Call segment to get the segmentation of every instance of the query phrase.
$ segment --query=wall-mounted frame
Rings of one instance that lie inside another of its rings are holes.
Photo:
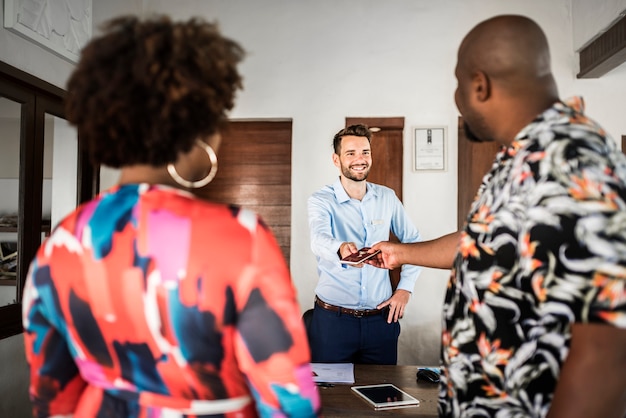
[[[429,171],[442,171],[446,170],[447,146],[447,128],[444,126],[421,126],[413,128],[413,170],[418,171],[426,170]]]
[[[61,57],[73,62],[78,62],[81,49],[91,37],[92,29],[92,0],[55,1],[47,0],[43,1],[21,0],[4,0],[4,27],[42,46]]]

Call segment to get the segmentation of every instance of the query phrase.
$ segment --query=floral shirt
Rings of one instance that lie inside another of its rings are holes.
[[[582,114],[582,98],[576,98],[567,103],[557,102],[521,131],[510,146],[501,148],[490,171],[485,177],[468,216],[445,298],[442,343],[442,364],[444,372],[440,389],[440,416],[449,417],[465,416],[544,417],[548,412],[561,368],[568,354],[572,323],[602,323],[626,329],[626,159],[603,129]]]
[[[32,263],[24,290],[23,311],[26,354],[31,370],[30,392],[35,416],[116,417],[300,417],[317,416],[320,408],[319,394],[313,382],[306,335],[289,272],[279,248],[268,228],[251,211],[202,201],[185,192],[163,186],[129,185],[113,188],[69,214],[42,245]]]

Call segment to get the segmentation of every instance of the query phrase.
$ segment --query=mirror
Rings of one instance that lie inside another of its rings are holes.
[[[19,231],[19,174],[21,123],[21,104],[5,97],[0,97],[0,157],[0,302],[0,306],[6,306],[17,302],[17,290],[16,281],[17,275]]]

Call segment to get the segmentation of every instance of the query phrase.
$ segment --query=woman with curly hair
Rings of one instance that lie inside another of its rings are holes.
[[[320,408],[319,395],[313,382],[306,336],[289,271],[273,235],[256,214],[238,207],[212,203],[192,194],[215,177],[221,129],[242,80],[236,68],[243,56],[242,47],[221,35],[216,25],[197,19],[177,23],[164,16],[143,20],[125,16],[108,22],[102,35],[84,47],[79,65],[69,79],[66,107],[67,118],[77,128],[93,162],[120,169],[119,182],[63,219],[39,250],[32,263],[24,291],[23,318],[26,352],[31,371],[30,393],[35,416],[116,417],[190,417],[317,416]]]

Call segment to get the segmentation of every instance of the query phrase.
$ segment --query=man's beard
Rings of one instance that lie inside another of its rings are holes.
[[[465,138],[471,142],[478,143],[488,142],[492,142],[492,140],[490,139],[481,138],[476,135],[465,121],[463,122],[464,128]]]
[[[342,167],[342,170],[343,176],[353,181],[359,182],[360,181],[365,181],[369,173],[369,166],[368,166],[366,171],[365,171],[359,174],[363,176],[362,177],[358,177],[352,173],[348,167]]]

